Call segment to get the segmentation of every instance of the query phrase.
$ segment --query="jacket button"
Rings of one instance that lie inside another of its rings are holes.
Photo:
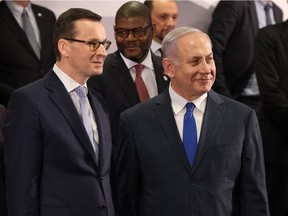
[[[102,212],[106,211],[106,206],[102,206],[100,209],[101,213]]]
[[[100,177],[101,182],[104,178],[103,176],[100,176]]]
[[[190,186],[195,187],[196,185],[196,183],[192,180],[190,180]]]

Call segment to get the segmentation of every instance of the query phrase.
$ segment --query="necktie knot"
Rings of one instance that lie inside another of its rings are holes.
[[[193,112],[193,111],[195,107],[195,106],[192,102],[188,102],[186,105],[186,112]]]
[[[28,16],[27,11],[24,9],[26,8],[24,8],[21,15],[23,19],[24,16]]]
[[[79,87],[75,88],[75,91],[80,98],[83,98],[87,97],[87,89],[83,86],[77,86]]]
[[[264,6],[265,11],[269,11],[272,7],[272,5],[268,3]]]
[[[141,76],[141,74],[145,66],[141,64],[136,64],[138,65],[135,65],[136,72],[136,76]]]

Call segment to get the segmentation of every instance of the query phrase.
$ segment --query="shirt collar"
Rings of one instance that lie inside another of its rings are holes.
[[[18,17],[21,17],[22,13],[24,8],[18,4],[14,2],[11,0],[7,1],[6,2],[7,6],[14,15]],[[29,15],[32,11],[31,3],[30,1],[26,8],[25,9]]]
[[[58,77],[64,85],[66,89],[68,92],[72,92],[73,90],[79,86],[81,85],[78,83],[73,79],[65,73],[55,64],[53,68],[53,70]],[[82,86],[86,87],[88,93],[87,83],[86,83]]]
[[[154,70],[152,59],[152,56],[150,51],[149,51],[146,57],[141,63],[143,65],[148,68],[152,70]],[[122,54],[121,52],[120,54],[128,69],[130,69],[134,67],[134,66],[138,64],[138,63],[131,60],[127,58],[123,55]]]
[[[172,108],[175,115],[178,115],[185,107],[187,102],[193,102],[195,106],[200,112],[205,113],[206,106],[207,100],[207,96],[208,94],[206,93],[202,95],[196,99],[192,101],[188,101],[184,98],[175,92],[172,87],[170,81],[169,89],[169,93],[170,95]]]
[[[273,5],[272,2],[268,1],[270,2],[268,2],[264,0],[259,0],[255,1],[255,3],[261,5],[263,8],[266,4],[270,4],[272,6]]]
[[[153,39],[151,45],[151,47],[150,48],[153,53],[155,53],[157,51],[161,48],[162,48],[162,45],[157,42]]]

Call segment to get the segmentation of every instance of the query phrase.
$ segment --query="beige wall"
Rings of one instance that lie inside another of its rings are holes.
[[[106,28],[107,38],[112,41],[112,45],[109,51],[110,52],[116,51],[116,47],[113,34],[114,16],[116,12],[121,5],[128,1],[119,0],[115,0],[111,1],[107,0],[80,0],[76,1],[70,0],[52,0],[48,1],[38,0],[32,0],[34,3],[45,6],[55,12],[56,16],[58,16],[64,11],[70,8],[75,7],[80,7],[89,9],[97,13],[103,17],[103,22]],[[179,9],[180,13],[179,15],[178,26],[192,26],[200,29],[206,31],[208,28],[211,21],[211,15],[216,5],[219,0],[188,0],[184,1],[178,1]],[[285,21],[288,17],[288,5],[286,0],[273,0],[283,10],[284,16]]]

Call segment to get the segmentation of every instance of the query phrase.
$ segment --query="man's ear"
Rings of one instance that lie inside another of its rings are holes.
[[[58,42],[58,49],[62,56],[65,57],[69,57],[70,53],[69,55],[70,51],[70,44],[67,40],[63,39],[60,39]]]
[[[166,75],[171,79],[173,79],[175,75],[174,74],[174,66],[172,62],[169,58],[165,58],[162,60],[162,64]]]

